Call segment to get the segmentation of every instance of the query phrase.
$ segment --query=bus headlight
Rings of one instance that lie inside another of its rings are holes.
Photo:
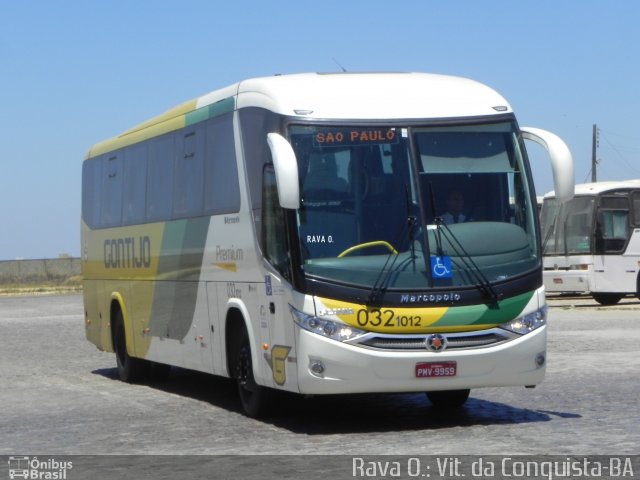
[[[303,313],[290,306],[290,310],[294,320],[297,325],[306,330],[331,339],[342,342],[350,340],[366,332],[345,324]]]
[[[501,328],[523,335],[531,332],[545,325],[546,325],[547,313],[547,305],[536,311],[517,318],[513,320],[500,325]]]

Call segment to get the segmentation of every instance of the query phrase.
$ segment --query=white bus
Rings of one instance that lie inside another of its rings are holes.
[[[548,293],[590,293],[597,302],[604,305],[616,304],[626,293],[640,296],[640,180],[591,183],[576,185],[574,199],[559,206],[553,191],[545,195],[541,216],[544,263],[544,283]]]
[[[573,192],[572,157],[561,139],[540,129],[519,128],[508,102],[490,88],[468,79],[416,73],[286,75],[246,80],[195,99],[91,148],[83,164],[82,238],[86,337],[104,351],[115,351],[120,378],[128,382],[163,374],[172,365],[236,379],[242,407],[250,417],[267,413],[276,390],[309,394],[425,391],[433,405],[463,405],[473,387],[536,386],[545,376],[546,314],[536,197],[523,139],[535,140],[549,150],[557,192],[569,199]],[[460,223],[446,225],[449,194],[462,199]]]

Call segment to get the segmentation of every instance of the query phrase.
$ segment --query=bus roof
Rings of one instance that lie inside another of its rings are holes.
[[[443,75],[419,73],[305,73],[248,79],[204,95],[173,108],[124,132],[116,137],[94,145],[87,154],[88,158],[181,128],[187,125],[229,110],[248,107],[261,107],[280,114],[308,119],[366,120],[389,119],[430,119],[497,115],[512,112],[511,107],[505,99],[491,88],[470,79]]]
[[[575,187],[575,196],[584,195],[596,195],[614,190],[623,189],[636,189],[640,188],[640,179],[629,179],[631,180],[615,181],[605,181],[592,183],[576,184]],[[555,197],[555,191],[551,191],[544,195],[545,199]]]

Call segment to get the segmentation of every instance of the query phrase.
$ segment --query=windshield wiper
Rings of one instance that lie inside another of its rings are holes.
[[[471,273],[477,282],[476,286],[482,294],[494,304],[503,297],[503,294],[496,292],[491,283],[475,262],[472,257],[465,249],[461,243],[441,217],[436,214],[436,207],[435,198],[431,182],[429,182],[429,186],[431,201],[431,206],[436,232],[435,236],[436,244],[436,252],[439,257],[444,257],[444,251],[442,245],[442,236],[446,239],[456,255],[460,260],[467,271]]]
[[[409,246],[411,253],[411,258],[414,263],[414,270],[415,268],[415,261],[416,257],[415,253],[414,236],[414,229],[417,223],[417,219],[416,215],[412,215],[411,202],[411,198],[408,185],[405,183],[405,199],[406,213],[408,232],[408,236]]]
[[[398,255],[390,251],[370,291],[366,301],[366,305],[373,305],[371,306],[379,305],[382,297],[382,293],[386,290],[386,285],[389,279]],[[387,270],[387,265],[393,256],[393,260]]]
[[[393,271],[393,267],[400,253],[390,252],[387,257],[368,295],[366,305],[379,305],[383,294],[387,287],[390,278]],[[403,224],[394,243],[396,247],[407,230],[409,244],[411,253],[408,261],[413,262],[415,270],[415,247],[413,243],[413,233],[417,220],[416,216],[411,214],[411,207],[409,189],[405,183],[406,215],[406,223]],[[393,256],[393,260],[387,270],[387,266]]]
[[[465,269],[473,275],[478,283],[475,285],[491,303],[495,303],[503,298],[503,294],[496,291],[489,280],[475,262],[470,254],[465,250],[463,246],[448,226],[443,221],[441,217],[435,217],[434,222],[436,227],[436,231],[440,231],[448,242],[464,266]]]

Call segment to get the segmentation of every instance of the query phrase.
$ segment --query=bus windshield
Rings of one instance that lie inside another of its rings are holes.
[[[544,199],[541,215],[541,225],[544,255],[588,254],[593,252],[592,238],[595,201],[595,196],[579,196],[564,204],[559,205],[556,199],[551,197]]]
[[[371,288],[381,284],[386,289],[448,288],[472,286],[480,283],[506,280],[538,268],[540,264],[535,217],[536,208],[525,158],[514,122],[504,121],[499,123],[416,127],[384,125],[369,127],[343,125],[331,126],[294,125],[289,128],[289,137],[299,163],[301,198],[296,227],[301,255],[300,263],[305,275],[326,281]]]

